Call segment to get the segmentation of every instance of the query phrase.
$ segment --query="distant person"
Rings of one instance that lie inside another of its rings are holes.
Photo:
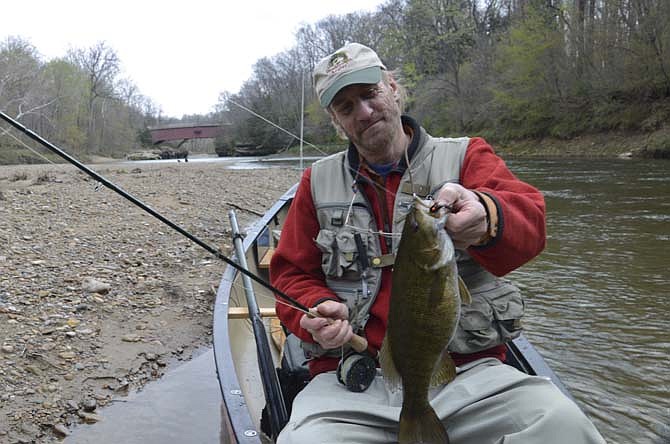
[[[184,155],[184,161],[187,162],[188,162],[188,151],[186,151]]]
[[[528,444],[605,443],[602,437],[581,410],[548,380],[525,374],[505,364],[507,342],[520,334],[524,303],[517,287],[501,277],[537,256],[545,246],[545,202],[539,190],[515,177],[483,138],[434,138],[412,118],[403,114],[404,89],[371,48],[351,42],[320,61],[313,70],[314,86],[321,105],[328,112],[336,129],[349,139],[349,149],[318,161],[305,170],[283,228],[281,239],[271,263],[271,284],[336,322],[330,323],[278,304],[276,309],[283,324],[300,339],[307,356],[312,380],[294,400],[290,421],[278,437],[279,444],[396,442],[400,402],[387,390],[379,374],[367,390],[360,393],[349,392],[338,381],[334,370],[354,333],[365,336],[373,349],[379,350],[386,331],[397,233],[401,232],[412,194],[432,195],[437,205],[449,205],[453,212],[444,225],[458,251],[459,273],[472,293],[472,303],[463,308],[459,326],[448,349],[459,370],[454,381],[434,391],[431,401],[453,444],[519,443]],[[362,235],[370,266],[365,270],[356,270],[351,242],[357,233]]]

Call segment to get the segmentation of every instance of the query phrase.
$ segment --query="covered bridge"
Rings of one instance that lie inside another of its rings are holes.
[[[148,128],[151,134],[152,144],[156,145],[164,142],[173,141],[181,141],[180,145],[187,140],[202,138],[215,138],[222,133],[223,129],[221,125],[217,124],[203,124],[199,125],[176,125],[158,128]]]

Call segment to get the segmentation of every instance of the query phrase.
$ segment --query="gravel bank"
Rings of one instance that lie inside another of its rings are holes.
[[[68,164],[43,166],[0,166],[0,443],[55,442],[78,424],[97,422],[105,414],[99,408],[157,378],[181,360],[188,360],[194,350],[211,342],[212,308],[216,289],[225,264],[105,187],[99,186],[91,179]],[[236,207],[241,226],[247,226],[299,178],[299,171],[286,169],[230,170],[220,163],[97,164],[94,169],[159,212],[203,240],[229,254],[231,243],[227,210]]]

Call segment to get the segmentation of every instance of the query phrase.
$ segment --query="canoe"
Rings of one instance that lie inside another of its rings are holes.
[[[261,417],[266,401],[257,355],[257,348],[248,314],[246,299],[241,281],[243,276],[234,267],[228,266],[223,275],[218,290],[214,308],[213,343],[217,374],[223,398],[222,427],[221,443],[242,443],[257,444],[274,442],[261,431]],[[288,191],[267,211],[263,217],[246,230],[243,244],[248,270],[269,282],[269,261],[297,187],[296,184]],[[528,374],[548,378],[568,396],[572,397],[564,385],[528,340],[523,335],[507,344],[507,363]],[[256,298],[265,328],[274,367],[280,367],[281,353],[278,346],[283,340],[274,311],[274,302],[268,295],[269,291],[256,283],[252,285],[257,294]]]

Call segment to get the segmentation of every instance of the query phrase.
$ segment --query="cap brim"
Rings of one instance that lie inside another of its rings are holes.
[[[348,73],[337,79],[331,86],[327,88],[321,96],[320,101],[321,106],[324,108],[328,107],[335,96],[340,90],[347,86],[354,84],[377,84],[382,80],[381,67],[377,66],[373,66],[356,71]]]

